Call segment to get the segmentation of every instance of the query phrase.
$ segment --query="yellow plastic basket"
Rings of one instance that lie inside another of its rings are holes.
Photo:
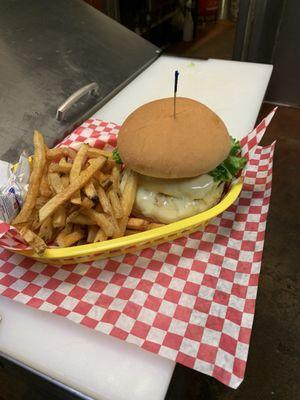
[[[182,237],[202,228],[212,219],[224,211],[233,204],[239,195],[242,189],[242,180],[238,179],[232,186],[229,191],[219,203],[211,209],[191,217],[157,228],[147,231],[97,243],[75,246],[64,248],[48,248],[41,257],[32,250],[12,250],[15,252],[44,263],[61,265],[82,263],[100,259],[114,257],[123,254],[134,252]]]

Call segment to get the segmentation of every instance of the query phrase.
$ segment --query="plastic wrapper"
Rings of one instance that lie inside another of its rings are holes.
[[[29,177],[30,175],[30,164],[27,153],[23,152],[16,167],[5,161],[0,161],[0,172],[1,170],[0,179],[0,220],[9,223],[19,212],[22,206],[27,193]]]

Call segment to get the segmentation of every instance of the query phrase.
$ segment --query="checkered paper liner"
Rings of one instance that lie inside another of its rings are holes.
[[[243,379],[245,371],[253,320],[272,182],[272,162],[275,143],[266,147],[257,146],[276,110],[274,109],[253,131],[242,140],[243,153],[250,157],[244,177],[244,186],[240,196],[232,206],[208,224],[204,230],[159,246],[109,259],[82,264],[61,266],[45,265],[20,255],[11,253],[7,248],[16,242],[13,232],[7,224],[0,224],[2,231],[0,254],[0,294],[9,298],[40,310],[51,312],[101,332],[115,337],[214,377],[232,388],[237,388]],[[77,129],[60,144],[75,147],[86,141],[99,148],[114,147],[119,127],[115,124],[90,119]]]

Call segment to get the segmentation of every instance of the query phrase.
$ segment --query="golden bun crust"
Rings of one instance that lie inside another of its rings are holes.
[[[128,167],[141,174],[159,178],[184,178],[197,176],[211,171],[228,157],[231,145],[230,137],[224,123],[211,109],[196,101],[188,98],[178,97],[176,104],[176,118],[173,117],[173,98],[166,98],[157,100],[144,104],[129,115],[121,127],[118,138],[118,150],[123,161]]]

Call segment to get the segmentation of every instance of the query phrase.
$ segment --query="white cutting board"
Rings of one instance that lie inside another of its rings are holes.
[[[253,128],[272,70],[271,65],[249,63],[210,59],[205,61],[185,58],[162,56],[128,86],[97,112],[95,117],[121,124],[130,113],[140,105],[154,99],[173,96],[174,84],[174,73],[177,68],[179,75],[177,96],[189,97],[204,103],[219,115],[223,120],[232,136],[240,139]]]
[[[175,364],[169,361],[131,345],[69,321],[64,318],[35,310],[0,296],[0,314],[2,318],[0,325],[0,351],[59,381],[96,399],[107,400],[160,400],[164,398]],[[208,105],[223,119],[231,135],[240,138],[253,128],[272,70],[272,66],[260,64],[242,63],[218,60],[205,61],[162,56],[107,104],[94,116],[121,124],[130,112],[143,103],[157,98],[172,96],[174,72],[177,68],[180,72],[178,90],[178,95],[194,98]]]

